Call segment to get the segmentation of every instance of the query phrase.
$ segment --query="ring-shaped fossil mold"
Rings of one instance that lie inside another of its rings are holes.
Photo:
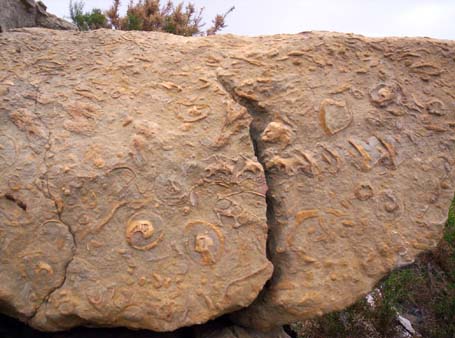
[[[441,100],[437,99],[433,99],[426,103],[426,108],[429,114],[431,114],[437,116],[445,116],[448,110],[446,106]]]
[[[201,265],[214,265],[219,261],[224,251],[224,237],[220,229],[213,224],[202,221],[192,221],[187,224],[185,228],[186,246],[187,251],[192,260]]]
[[[388,189],[379,193],[376,199],[377,205],[376,211],[376,215],[379,220],[386,221],[391,221],[396,219],[400,217],[403,211],[403,207],[402,202],[399,196],[393,190]]]
[[[373,88],[370,92],[370,97],[371,101],[375,106],[380,107],[385,107],[393,103],[401,103],[402,92],[401,88],[398,84],[393,82],[394,83],[382,83]]]
[[[368,200],[374,196],[374,192],[373,189],[369,183],[362,183],[356,188],[354,193],[356,198],[361,201],[364,201]]]
[[[320,109],[320,118],[323,129],[330,135],[333,135],[347,128],[352,123],[353,119],[353,114],[347,105],[346,101],[337,101],[330,99],[326,99],[321,102]]]
[[[164,238],[164,234],[161,229],[162,225],[162,220],[158,215],[148,212],[140,212],[131,217],[127,224],[125,236],[128,244],[135,249],[142,251],[147,251],[156,247]]]

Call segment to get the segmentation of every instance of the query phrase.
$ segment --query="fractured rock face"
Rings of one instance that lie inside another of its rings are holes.
[[[180,327],[204,322],[222,314],[250,305],[271,275],[272,267],[265,254],[267,228],[264,172],[255,157],[248,127],[251,119],[245,108],[235,103],[216,81],[216,72],[200,66],[202,62],[194,62],[206,42],[159,34],[129,34],[104,30],[83,35],[34,29],[1,35],[1,110],[0,153],[5,162],[1,182],[6,197],[0,200],[1,256],[9,259],[2,266],[1,301],[17,312],[9,311],[40,330],[61,330],[80,325],[146,328],[157,331],[170,331]],[[178,50],[188,41],[188,49]],[[26,211],[18,202],[28,205]]]
[[[85,33],[25,29],[0,35],[0,171],[0,252],[5,263],[1,265],[0,309],[42,330],[61,330],[76,326],[123,326],[165,331],[200,323],[255,303],[231,317],[244,326],[264,329],[344,308],[369,291],[390,269],[411,263],[418,253],[437,245],[455,188],[455,106],[454,43],[427,39],[368,39],[351,35],[320,33],[252,38],[228,36],[186,38],[163,34],[101,30]],[[269,222],[268,254],[275,267],[271,281],[272,268],[264,253]]]
[[[74,248],[74,241],[66,226],[58,218],[53,202],[47,197],[45,192],[40,190],[33,186],[38,178],[34,175],[33,166],[43,159],[27,151],[25,144],[18,140],[15,145],[19,151],[14,155],[14,164],[2,172],[2,177],[9,179],[1,182],[0,187],[1,194],[0,199],[0,246],[1,250],[0,265],[0,307],[4,313],[24,320],[33,315],[49,293],[61,286],[64,280],[66,266],[71,259]],[[0,139],[8,144],[14,138],[9,138],[3,127],[0,132],[5,132]],[[26,179],[17,179],[22,175],[27,175]]]
[[[269,186],[269,253],[275,268],[274,276],[257,301],[249,308],[235,315],[234,319],[244,325],[263,329],[345,308],[366,293],[393,268],[412,263],[418,253],[436,246],[441,236],[455,188],[455,43],[425,39],[367,39],[349,35],[325,34],[305,34],[300,36],[266,39],[249,59],[257,67],[248,67],[249,71],[229,66],[219,72],[219,79],[236,100],[249,109],[254,118],[252,132],[257,144],[260,160],[264,165]]]
[[[51,29],[70,30],[74,30],[78,28],[69,22],[47,12],[46,6],[40,1],[35,2],[34,0],[0,0],[0,33],[5,32],[10,29],[24,27],[42,27]]]

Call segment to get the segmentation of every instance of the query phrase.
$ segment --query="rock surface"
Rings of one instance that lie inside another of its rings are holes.
[[[255,299],[272,272],[272,266],[265,254],[267,229],[264,173],[254,154],[248,127],[251,119],[245,108],[235,103],[216,81],[215,68],[201,67],[201,60],[210,56],[211,50],[204,51],[207,41],[160,34],[122,33],[106,30],[85,34],[29,29],[0,35],[1,93],[0,154],[2,158],[0,213],[2,271],[0,275],[1,299],[9,313],[29,322],[36,328],[50,331],[67,329],[78,325],[119,326],[165,331],[205,322],[224,313],[232,312],[248,305]],[[186,49],[178,50],[189,42]]]
[[[47,8],[41,1],[35,2],[35,0],[0,0],[0,32],[5,32],[10,29],[25,27],[42,27],[51,29],[70,30],[74,30],[78,28],[76,26],[47,12]]]
[[[196,324],[249,305],[263,289],[252,306],[231,316],[243,326],[264,329],[344,308],[369,291],[392,268],[411,263],[417,254],[438,244],[455,188],[455,42],[426,39],[369,39],[353,35],[317,33],[250,38],[227,36],[188,38],[162,34],[102,30],[85,33],[26,29],[0,35],[0,157],[1,183],[0,224],[1,237],[0,309],[42,330],[61,330],[80,325],[131,327],[165,331]],[[269,222],[268,254],[275,267],[272,279],[263,287],[273,270],[264,253]]]
[[[441,238],[455,188],[455,42],[426,39],[368,39],[352,35],[324,34],[304,34],[286,39],[275,38],[274,51],[267,52],[265,41],[248,60],[259,64],[246,71],[232,68],[219,73],[219,79],[238,102],[246,106],[254,117],[252,133],[257,142],[260,161],[264,164],[269,188],[269,232],[268,251],[275,268],[274,276],[256,302],[248,309],[234,316],[242,325],[264,329],[345,308],[367,292],[393,268],[412,263],[420,252],[434,248]]]

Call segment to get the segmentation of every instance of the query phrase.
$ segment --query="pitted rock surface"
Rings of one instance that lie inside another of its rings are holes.
[[[267,228],[265,195],[266,185],[262,166],[257,162],[249,134],[250,117],[246,109],[233,101],[216,80],[216,68],[204,65],[217,59],[207,47],[209,40],[189,39],[164,34],[120,33],[107,30],[85,34],[30,29],[0,35],[1,122],[2,190],[4,196],[0,202],[2,240],[1,257],[9,259],[2,266],[1,301],[39,330],[61,330],[80,325],[119,326],[165,331],[204,322],[219,315],[245,307],[255,299],[273,271],[265,253]],[[17,201],[25,203],[28,210],[23,210]],[[71,232],[74,237],[74,255],[70,255],[73,243]]]
[[[228,36],[189,38],[153,33],[100,30],[86,33],[25,29],[0,35],[0,141],[2,201],[0,207],[1,255],[9,260],[1,268],[0,309],[42,330],[61,330],[80,325],[97,326],[121,326],[166,331],[203,322],[255,303],[231,317],[243,326],[264,329],[347,307],[367,292],[393,268],[411,263],[416,255],[438,244],[455,188],[455,43],[429,39],[369,39],[349,34],[313,33],[251,38]],[[25,250],[20,256],[8,243]],[[265,254],[266,250],[275,267],[271,281],[272,267]],[[39,254],[26,250],[27,244]]]
[[[219,71],[219,79],[236,100],[246,107],[254,117],[252,134],[257,143],[259,157],[265,168],[269,189],[269,219],[270,233],[268,251],[275,268],[273,277],[257,301],[249,308],[233,317],[243,325],[264,329],[345,308],[367,292],[393,268],[412,263],[419,252],[436,247],[441,237],[455,189],[455,42],[426,39],[369,39],[352,35],[320,33],[270,38],[262,42],[248,58],[257,67],[248,67],[249,72],[231,67]]]

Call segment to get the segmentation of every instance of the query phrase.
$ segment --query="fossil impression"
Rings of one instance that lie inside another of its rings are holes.
[[[393,268],[412,263],[417,254],[434,247],[439,241],[455,189],[455,42],[412,38],[371,39],[349,34],[313,33],[250,38],[227,35],[199,38],[188,38],[158,33],[99,30],[85,33],[27,29],[0,34],[0,311],[45,331],[58,331],[81,325],[106,327],[119,326],[165,331],[202,323],[228,313],[241,326],[262,330],[347,307],[366,293]]]

